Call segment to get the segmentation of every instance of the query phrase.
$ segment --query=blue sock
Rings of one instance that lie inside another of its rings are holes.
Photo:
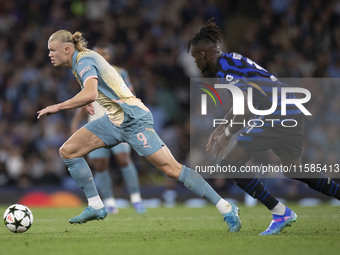
[[[67,159],[63,159],[63,160],[68,167],[68,169],[71,175],[80,188],[83,189],[83,190],[85,194],[88,199],[93,197],[98,196],[98,194],[93,178],[92,173],[87,163],[83,157],[79,158]]]
[[[106,171],[100,172],[97,171],[94,176],[95,178],[95,182],[97,185],[97,186],[103,200],[104,199],[113,198],[113,187],[112,182],[111,175],[109,170],[104,170]]]
[[[183,165],[183,167],[179,177],[179,181],[183,183],[185,187],[186,187],[198,196],[207,198],[207,199],[215,205],[218,203],[221,198],[211,186],[202,178],[200,174],[199,174],[193,170]]]
[[[121,172],[125,182],[126,183],[129,194],[132,195],[130,194],[140,193],[140,189],[138,177],[138,174],[135,166],[134,163],[130,162],[127,166],[123,167],[121,167]]]

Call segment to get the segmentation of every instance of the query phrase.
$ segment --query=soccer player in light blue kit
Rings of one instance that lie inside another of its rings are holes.
[[[77,108],[87,106],[88,113],[93,114],[92,102],[96,101],[107,111],[104,116],[88,123],[76,132],[62,145],[59,152],[73,178],[84,192],[88,200],[88,207],[79,215],[69,220],[70,224],[83,223],[92,220],[104,219],[107,213],[95,185],[91,171],[83,156],[89,152],[102,147],[110,148],[122,142],[128,142],[138,154],[145,157],[151,164],[171,178],[177,179],[198,196],[206,198],[215,205],[228,225],[229,231],[236,232],[240,230],[241,224],[238,213],[238,207],[221,198],[209,184],[197,173],[191,169],[177,162],[167,147],[153,129],[153,117],[148,108],[137,98],[130,91],[117,71],[99,54],[86,48],[86,42],[81,33],[77,32],[73,34],[66,30],[59,30],[52,34],[48,41],[49,56],[52,64],[56,67],[61,66],[70,67],[82,90],[72,98],[61,103],[48,106],[38,112],[38,119],[46,115],[54,114],[62,110]]]
[[[110,149],[100,148],[89,153],[88,157],[95,171],[94,179],[104,203],[107,213],[114,214],[118,213],[118,208],[114,197],[112,181],[109,168],[111,151],[115,156],[116,160],[121,170],[122,176],[127,186],[128,191],[130,195],[130,200],[137,213],[142,214],[146,212],[144,205],[141,198],[138,176],[137,170],[130,156],[131,148],[127,143],[121,143]],[[71,127],[72,133],[76,132],[81,122],[82,121],[87,118],[89,122],[101,117],[105,114],[105,109],[96,102],[92,102],[95,110],[94,115],[88,115],[85,108],[78,108],[72,120]],[[110,45],[100,44],[94,47],[94,50],[104,57],[105,60],[110,63],[113,54]],[[133,92],[133,87],[128,74],[126,70],[117,66],[113,66],[121,76],[128,88]]]

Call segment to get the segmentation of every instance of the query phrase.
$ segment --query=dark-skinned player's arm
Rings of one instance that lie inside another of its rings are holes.
[[[240,125],[235,125],[229,126],[231,125],[220,124],[212,133],[209,138],[206,148],[207,151],[212,151],[214,155],[214,157],[218,156],[222,156],[221,155],[223,151],[229,143],[230,141],[231,136],[239,131],[244,126]],[[239,123],[244,121],[244,120],[248,121],[252,114],[249,109],[246,103],[245,103],[244,107],[245,111],[245,115],[233,115],[233,107],[231,107],[231,108],[224,118],[226,120],[232,120],[233,123]],[[243,90],[244,98],[247,98],[247,93]]]

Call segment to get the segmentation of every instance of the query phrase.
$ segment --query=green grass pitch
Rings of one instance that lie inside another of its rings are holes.
[[[217,210],[212,206],[201,208],[188,208],[180,206],[173,208],[159,208],[149,209],[145,215],[137,215],[132,208],[121,209],[119,215],[110,215],[103,221],[93,221],[80,225],[69,225],[68,219],[82,212],[83,208],[55,209],[31,208],[34,215],[34,222],[31,228],[26,233],[16,234],[9,232],[4,225],[0,229],[0,255],[35,254],[53,255],[102,254],[174,254],[178,255],[185,254],[253,254],[289,255],[298,254],[339,254],[340,248],[340,208],[326,205],[315,207],[301,207],[294,204],[289,205],[298,215],[298,221],[291,227],[286,228],[279,236],[258,236],[259,233],[266,229],[271,219],[270,213],[262,206],[248,208],[240,205],[241,212],[242,228],[239,233],[229,233],[226,226]],[[7,206],[0,206],[1,216]]]

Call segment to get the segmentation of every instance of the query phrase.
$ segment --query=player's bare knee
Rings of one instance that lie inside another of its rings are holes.
[[[64,159],[68,159],[67,154],[67,152],[65,148],[65,144],[63,144],[59,149],[59,153],[60,157]]]
[[[65,143],[59,148],[59,153],[61,157],[61,158],[66,159],[74,158],[74,156],[72,152],[71,147],[69,144]]]

